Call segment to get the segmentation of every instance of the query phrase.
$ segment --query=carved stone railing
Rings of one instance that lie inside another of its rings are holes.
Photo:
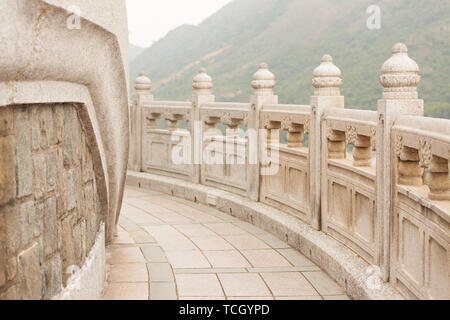
[[[155,102],[150,94],[151,81],[143,75],[136,80],[136,91],[131,109],[132,121],[130,170],[170,176],[236,194],[250,200],[262,202],[298,219],[347,248],[349,255],[356,253],[368,268],[366,275],[357,274],[353,278],[370,277],[371,289],[375,291],[372,279],[389,282],[408,298],[432,299],[449,297],[449,246],[450,184],[448,163],[450,148],[450,120],[423,118],[423,100],[418,99],[417,88],[420,79],[418,65],[408,56],[405,44],[396,44],[392,49],[393,56],[383,64],[380,82],[384,88],[382,99],[378,100],[377,112],[344,109],[344,97],[340,95],[341,73],[327,54],[323,57],[320,66],[315,69],[312,83],[314,92],[309,105],[280,105],[274,92],[275,78],[266,65],[261,63],[251,82],[254,92],[248,103],[233,103],[215,102],[211,77],[202,68],[193,81],[194,92],[191,102]],[[174,154],[184,154],[189,163],[175,163]],[[169,120],[168,129],[157,128],[157,119]],[[329,263],[317,258],[318,265],[333,274]],[[189,130],[179,130],[178,124],[181,119],[189,123]],[[182,144],[180,137],[191,143]],[[215,205],[213,200],[207,199],[208,204]]]
[[[323,118],[322,133],[322,142],[324,153],[322,171],[322,230],[345,244],[357,252],[369,262],[378,265],[380,261],[379,256],[381,249],[379,223],[376,213],[376,171],[373,152],[376,148],[376,137],[377,115],[375,111],[348,110],[336,108],[327,109]],[[354,147],[351,156],[347,151],[350,145]]]
[[[395,173],[396,181],[394,199],[394,207],[391,254],[392,264],[391,270],[392,280],[404,295],[424,299],[448,299],[448,294],[450,226],[450,190],[449,169],[450,147],[450,120],[436,119],[411,116],[405,116],[398,119],[393,127],[392,142],[395,147],[394,151]]]

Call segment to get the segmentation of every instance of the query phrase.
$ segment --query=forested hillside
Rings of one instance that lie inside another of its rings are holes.
[[[368,6],[373,4],[372,0],[337,1],[333,0],[235,0],[198,26],[184,25],[170,32],[167,36],[139,55],[131,64],[131,80],[141,71],[147,72],[154,84],[152,91],[157,99],[188,99],[192,93],[191,80],[200,65],[205,67],[214,80],[214,90],[217,100],[228,101],[247,101],[251,92],[251,78],[261,60],[268,62],[271,70],[276,76],[277,84],[276,91],[282,103],[307,103],[312,92],[311,81],[313,69],[318,65],[323,54],[331,54],[337,66],[342,70],[344,82],[342,90],[348,108],[376,109],[376,100],[381,97],[381,86],[378,81],[381,65],[391,54],[391,48],[395,42],[404,42],[408,45],[410,56],[417,61],[421,69],[420,97],[426,100],[426,115],[450,118],[450,0],[381,0],[377,2],[381,9],[381,30],[369,30],[366,26]]]

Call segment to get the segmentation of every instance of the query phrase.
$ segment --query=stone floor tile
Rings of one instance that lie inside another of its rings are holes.
[[[217,277],[215,274],[176,274],[176,280],[178,291],[180,296],[199,297],[223,297],[224,295],[221,287]]]
[[[213,268],[239,268],[252,267],[248,262],[238,251],[233,251],[229,250],[227,251],[203,251],[203,253],[207,258],[210,262]]]
[[[179,300],[191,300],[189,301],[196,300],[226,300],[226,298],[222,296],[223,297],[180,297]]]
[[[151,213],[152,215],[153,216],[167,223],[187,223],[192,222],[192,220],[180,214],[171,212],[172,213],[161,213],[157,212],[159,213]]]
[[[107,251],[107,262],[110,264],[126,263],[143,262],[145,261],[144,257],[140,249],[136,247],[125,247],[123,248],[108,248]]]
[[[133,231],[131,232],[130,233],[131,237],[134,239],[135,243],[140,244],[152,243],[156,243],[156,241],[151,235],[144,231]]]
[[[222,236],[229,235],[248,235],[248,232],[236,226],[232,223],[228,222],[224,222],[222,223],[210,223],[204,224],[205,226],[213,231],[217,234]]]
[[[196,246],[200,248],[200,250],[206,251],[215,250],[235,250],[233,246],[225,240],[219,236],[215,235],[211,236],[194,236],[190,237],[190,239]]]
[[[196,236],[212,236],[216,235],[214,232],[204,226],[200,224],[187,224],[183,225],[175,225],[174,228],[178,230],[180,232],[189,237]]]
[[[317,295],[318,296],[291,296],[285,297],[287,296],[281,297],[275,297],[275,300],[322,300],[322,297]]]
[[[295,266],[315,266],[315,264],[302,254],[295,249],[291,248],[287,249],[278,249],[277,251],[283,256],[291,263]]]
[[[291,266],[285,266],[283,267],[265,267],[251,268],[247,268],[248,272],[255,273],[259,273],[266,272],[270,273],[275,272],[295,272],[316,271],[320,271],[320,268],[316,266],[295,267]]]
[[[270,234],[266,233],[262,234],[257,234],[256,237],[257,237],[263,241],[271,247],[277,249],[291,248],[288,244],[276,237]]]
[[[143,282],[148,283],[148,271],[145,263],[126,263],[124,264],[120,264],[110,265],[108,269],[108,283],[127,282]]]
[[[315,272],[303,272],[303,274],[320,294],[325,296],[336,295],[341,295],[346,292],[332,279],[323,271],[317,271]]]
[[[182,269],[174,269],[174,273],[177,274],[201,274],[222,273],[247,273],[247,269],[245,268],[207,268],[209,269],[203,268],[199,268],[193,269],[189,268],[185,269],[181,268]]]
[[[219,279],[225,292],[226,296],[235,297],[253,297],[260,296],[262,297],[267,296],[272,297],[271,293],[267,287],[264,282],[258,274],[240,273],[238,274],[218,274]]]
[[[169,263],[149,263],[147,264],[150,276],[150,281],[153,282],[173,282],[174,278],[171,266]]]
[[[150,245],[141,245],[140,248],[145,258],[148,262],[160,263],[161,262],[167,262],[167,258],[165,254],[162,249],[158,246]]]
[[[238,222],[234,222],[233,224],[242,229],[246,231],[251,234],[257,235],[262,234],[268,234],[265,231],[247,222],[241,221],[236,221]]]
[[[137,231],[142,229],[136,224],[129,219],[123,216],[122,215],[119,219],[119,225],[126,231]]]
[[[310,283],[306,279],[301,273],[262,273],[261,275],[271,290],[274,296],[312,296],[319,295]]]
[[[276,267],[291,266],[291,264],[277,252],[272,249],[267,249],[263,250],[241,250],[241,252],[251,263],[253,267]]]
[[[244,250],[265,249],[270,249],[270,247],[265,243],[261,240],[252,235],[233,235],[229,236],[223,236],[225,240],[226,240],[230,243],[236,248],[240,250]]]
[[[327,295],[323,296],[323,299],[326,300],[352,300],[346,295],[334,295],[326,296]]]
[[[173,268],[205,268],[212,267],[200,251],[167,251],[166,254],[168,257],[169,261]]]
[[[246,300],[251,301],[268,300],[274,300],[274,298],[272,297],[267,296],[265,297],[227,297],[227,300]]]
[[[132,238],[128,232],[124,231],[118,231],[117,236],[114,236],[113,241],[112,239],[112,244],[133,244],[135,243],[133,238]]]
[[[121,215],[122,215],[127,218],[134,222],[134,223],[139,225],[146,224],[159,224],[163,222],[163,221],[146,212],[143,210],[137,208],[130,205],[124,204],[122,207]]]
[[[177,295],[175,283],[171,282],[151,282],[150,285],[150,300],[177,300]]]
[[[110,283],[106,289],[102,300],[148,300],[148,294],[149,290],[148,283]]]

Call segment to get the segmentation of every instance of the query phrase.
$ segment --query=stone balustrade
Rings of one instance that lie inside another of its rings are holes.
[[[423,118],[423,101],[418,98],[417,89],[420,79],[418,65],[409,57],[404,43],[393,46],[392,56],[383,66],[380,81],[383,87],[383,96],[378,102],[377,111],[370,111],[346,109],[340,90],[342,83],[341,72],[330,55],[325,55],[313,74],[314,93],[309,105],[280,105],[274,91],[275,77],[266,64],[260,65],[251,82],[254,92],[248,103],[215,102],[212,78],[201,68],[193,83],[194,91],[191,102],[168,102],[154,101],[150,91],[152,82],[142,74],[136,81],[136,92],[131,104],[131,146],[129,175],[135,172],[155,174],[180,179],[170,190],[175,195],[180,195],[176,190],[188,182],[220,190],[277,208],[287,216],[297,218],[310,228],[333,240],[333,246],[344,246],[351,256],[355,251],[364,265],[376,267],[374,275],[395,288],[406,298],[435,299],[449,299],[449,279],[450,233],[449,229],[450,199],[449,159],[450,153],[450,120]],[[346,287],[348,282],[331,267],[343,257],[337,257],[332,263],[317,258],[316,262]],[[216,195],[208,194],[206,203],[216,205]],[[169,121],[167,128],[158,127],[157,122],[160,118]],[[355,291],[376,290],[364,284]],[[180,119],[188,123],[187,129],[180,126]],[[314,260],[314,256],[310,248],[309,256]],[[200,201],[195,195],[191,200]]]

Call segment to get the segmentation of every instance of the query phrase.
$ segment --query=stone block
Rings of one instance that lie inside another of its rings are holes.
[[[47,192],[51,192],[55,190],[56,189],[57,181],[57,172],[58,168],[57,157],[57,152],[54,150],[48,152],[47,157],[47,188]]]
[[[32,178],[32,170],[31,145],[31,132],[29,120],[29,113],[26,107],[21,108],[16,108],[14,114],[15,127],[16,147],[17,175],[17,196],[21,198],[32,194],[33,189]]]
[[[53,118],[52,110],[50,106],[42,106],[38,109],[39,115],[40,137],[40,145],[41,149],[46,149],[50,146],[56,144],[55,141]]]
[[[7,205],[9,206],[0,207],[0,216],[3,216],[5,220],[6,234],[5,240],[7,256],[11,256],[15,254],[21,247],[21,217],[19,213],[19,209],[17,206]]]
[[[57,143],[59,143],[63,141],[64,120],[64,105],[57,105],[53,107],[53,121],[55,129],[55,137],[57,141]]]
[[[0,201],[0,205],[2,205],[15,199],[16,192],[15,157],[14,146],[14,136],[8,136],[6,137],[0,137]]]
[[[0,214],[0,288],[5,284],[7,280],[6,263],[6,259],[7,255],[6,250],[6,227],[5,216],[1,211]]]
[[[0,300],[17,300],[18,298],[17,293],[17,289],[16,285],[14,285],[9,288],[2,294],[0,294]]]
[[[49,300],[55,296],[61,291],[62,285],[62,264],[60,255],[56,255],[52,260],[52,261],[45,265],[42,269],[41,273],[42,289],[42,293],[43,299]]]
[[[46,257],[53,254],[58,250],[59,244],[59,233],[57,211],[56,201],[56,197],[52,196],[45,201],[44,224],[44,254]]]
[[[75,178],[75,173],[73,169],[72,169],[65,172],[64,173],[65,196],[65,201],[67,204],[64,211],[70,211],[76,208],[76,187],[77,189]]]
[[[29,249],[25,250],[19,254],[18,258],[19,262],[19,272],[18,295],[21,299],[30,300],[34,300],[42,298],[42,286],[40,270],[40,249],[38,244],[34,243]]]
[[[75,247],[74,232],[73,233],[74,220],[75,214],[70,214],[63,219],[61,223],[62,225],[62,260],[63,282],[65,286],[66,282],[70,275],[70,267],[76,265]]]
[[[7,136],[12,134],[14,125],[13,118],[13,113],[12,108],[8,107],[6,108],[0,108],[0,136]]]
[[[47,165],[46,156],[44,155],[38,155],[38,156],[34,158],[33,162],[34,174],[34,195],[36,200],[42,199],[46,193],[47,179]]]
[[[39,150],[40,146],[40,135],[41,137],[39,118],[39,106],[31,106],[29,109],[31,125],[31,142],[32,150],[35,151]]]
[[[75,108],[70,107],[66,107],[64,110],[64,119],[63,142],[63,158],[65,166],[72,166],[81,162],[81,147],[82,143],[81,138],[81,128],[77,113]]]
[[[10,258],[9,258],[6,265],[7,280],[10,281],[12,281],[15,277],[17,273],[17,257],[15,256]]]
[[[43,207],[36,208],[33,201],[29,201],[24,203],[20,205],[20,221],[21,247],[23,248],[29,245],[34,236],[39,233],[40,230],[42,230],[42,220],[40,216],[43,212]]]
[[[83,151],[82,164],[83,182],[86,183],[92,180],[93,180],[94,173],[93,168],[92,158],[88,144],[85,137],[83,135]]]

